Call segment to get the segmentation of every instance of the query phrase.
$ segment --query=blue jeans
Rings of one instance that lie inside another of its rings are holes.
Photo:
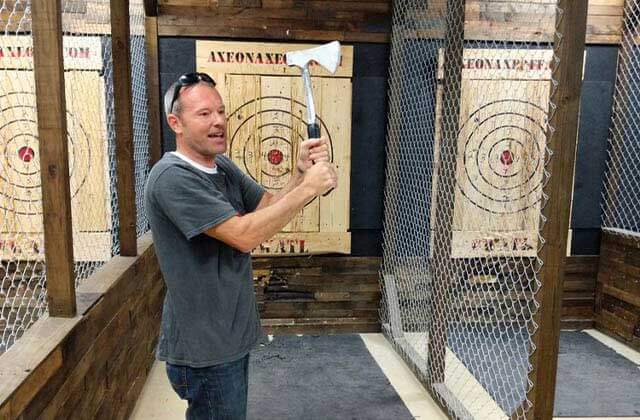
[[[186,413],[186,420],[246,420],[248,387],[248,372],[249,354],[244,357],[235,361],[203,368],[194,368],[166,363],[167,375],[173,388],[180,398],[188,402]]]

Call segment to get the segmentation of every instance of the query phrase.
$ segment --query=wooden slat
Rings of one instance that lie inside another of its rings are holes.
[[[120,250],[120,256],[135,256],[137,251],[136,236],[135,174],[134,167],[132,86],[131,81],[130,44],[129,0],[110,0],[111,15],[113,78],[117,172],[117,183]]]
[[[247,38],[313,40],[318,41],[335,39],[351,42],[389,42],[392,1],[388,0],[365,1],[301,0],[226,1],[198,0],[161,0],[159,4],[160,20],[160,34],[164,36],[189,36],[208,37],[213,36]],[[506,36],[511,41],[537,41],[542,33],[547,40],[552,39],[555,5],[553,1],[529,2],[514,0],[468,0],[466,8],[467,20],[465,28],[466,36],[471,39],[493,39]],[[587,43],[620,43],[622,20],[624,0],[589,0]],[[417,30],[416,36],[443,38],[444,34],[424,31],[419,35]],[[423,17],[416,12],[418,22]]]
[[[34,69],[38,123],[42,195],[43,219],[49,312],[51,316],[73,317],[76,313],[74,265],[71,213],[71,204],[66,117],[62,39],[62,28],[60,2],[56,0],[43,0],[34,3],[32,9],[33,15]]]
[[[145,20],[145,40],[147,52],[147,67],[146,74],[148,102],[149,134],[150,160],[150,167],[160,160],[162,152],[161,147],[161,133],[160,129],[162,116],[161,109],[159,75],[158,46],[158,38],[157,17],[147,17]]]
[[[61,366],[60,353],[56,345],[78,324],[79,318],[66,319],[45,317],[36,322],[21,339],[5,353],[0,357],[0,371],[2,379],[0,383],[0,418],[12,419],[20,415],[33,397],[42,389],[51,377]]]
[[[379,272],[381,261],[381,257],[348,257],[344,256],[340,257],[332,256],[300,256],[296,257],[280,257],[276,258],[258,257],[253,258],[253,269],[292,268],[298,268],[321,267],[323,272],[353,272],[354,270],[370,272]]]
[[[309,318],[302,319],[298,318],[272,319],[263,320],[262,323],[263,328],[267,334],[326,334],[349,333],[357,333],[380,332],[380,325],[376,318],[368,319],[344,317],[346,318],[321,318],[317,319]]]
[[[542,234],[546,241],[539,256],[544,262],[540,275],[542,286],[539,294],[541,307],[535,318],[540,328],[533,338],[537,348],[531,359],[533,369],[529,376],[534,385],[528,396],[534,407],[527,414],[528,418],[539,419],[552,418],[554,403],[560,328],[560,317],[562,297],[562,289],[565,267],[567,234],[570,221],[570,207],[577,138],[577,132],[587,16],[587,2],[571,0],[558,0],[558,8],[564,11],[558,15],[556,24],[563,39],[555,39],[554,52],[560,59],[560,63],[554,74],[559,85],[552,89],[552,102],[558,107],[550,114],[551,124],[555,131],[549,130],[547,136],[550,148],[554,153],[550,163],[551,181],[545,185],[544,192],[550,198],[543,211],[547,219]]]
[[[633,294],[617,288],[610,285],[604,284],[602,288],[602,293],[610,295],[615,297],[620,300],[636,306],[640,309],[640,295]]]
[[[373,332],[380,330],[378,313],[381,297],[379,287],[379,271],[380,257],[337,257],[325,256],[303,257],[294,257],[254,258],[254,266],[259,266],[254,271],[255,286],[259,312],[268,332],[279,334],[304,333],[320,333],[324,334]]]
[[[571,256],[567,258],[565,266],[565,273],[570,274],[585,273],[590,275],[598,272],[599,256]]]

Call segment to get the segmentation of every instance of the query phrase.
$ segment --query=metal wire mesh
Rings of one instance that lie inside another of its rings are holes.
[[[0,216],[0,354],[10,347],[32,323],[45,313],[47,306],[43,239],[37,120],[32,56],[31,17],[31,2],[24,0],[0,0],[0,28],[4,29],[0,37]],[[62,0],[63,45],[72,214],[76,285],[82,282],[119,251],[113,92],[113,71],[111,51],[110,2],[106,0]],[[134,132],[134,155],[138,237],[149,230],[142,202],[142,191],[149,169],[149,128],[145,70],[146,52],[144,37],[144,9],[142,0],[131,0],[130,5],[130,19]]]
[[[612,122],[610,133],[603,205],[603,227],[609,231],[627,236],[640,234],[640,179],[638,175],[640,171],[640,111],[640,75],[638,71],[640,60],[640,28],[637,24],[640,20],[640,2],[636,0],[626,0],[621,43],[618,59],[617,79],[615,89]]]
[[[78,58],[76,54],[65,54],[64,60],[65,74],[65,89],[67,101],[67,123],[70,155],[70,177],[72,197],[72,214],[76,284],[80,284],[115,254],[118,247],[116,205],[115,142],[113,138],[114,122],[113,111],[107,107],[113,96],[112,63],[110,47],[110,7],[108,1],[94,0],[85,1],[65,0],[61,3],[63,11],[62,22],[64,34],[63,41],[78,48],[84,58]]]
[[[146,65],[147,56],[145,42],[145,18],[143,0],[130,1],[131,64],[132,74],[133,114],[134,146],[135,178],[136,206],[137,214],[137,236],[139,237],[150,229],[147,215],[144,205],[144,186],[150,169],[149,164],[150,153],[149,144],[149,128]]]
[[[38,132],[34,93],[35,85],[32,68],[31,5],[31,1],[18,1],[0,0],[0,46],[2,53],[0,63],[0,277],[0,354],[12,345],[36,319],[46,311],[45,266],[41,253],[43,241],[42,229],[39,168],[36,157]]]
[[[532,406],[526,395],[532,386],[528,376],[532,368],[529,358],[535,349],[532,338],[537,328],[534,317],[539,305],[535,297],[541,286],[539,278],[542,219],[541,210],[547,198],[541,190],[549,175],[545,169],[550,155],[547,145],[548,119],[553,64],[557,65],[553,52],[557,6],[521,0],[503,11],[500,5],[486,5],[479,11],[459,0],[399,0],[394,3],[390,71],[382,285],[383,301],[381,312],[382,329],[438,400],[457,418],[524,418]]]

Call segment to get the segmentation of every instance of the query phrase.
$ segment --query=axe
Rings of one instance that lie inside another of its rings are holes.
[[[303,50],[288,52],[286,54],[286,65],[299,67],[302,71],[302,76],[306,99],[307,111],[307,123],[308,139],[320,138],[320,128],[316,121],[316,116],[314,103],[312,93],[312,88],[309,69],[310,62],[314,62],[320,65],[333,74],[334,74],[339,64],[341,56],[340,45],[339,41],[335,41],[313,48]]]

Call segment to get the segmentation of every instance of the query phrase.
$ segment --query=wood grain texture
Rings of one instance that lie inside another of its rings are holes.
[[[145,20],[145,40],[147,52],[147,84],[148,106],[149,128],[150,167],[160,160],[162,152],[161,143],[161,120],[164,116],[161,110],[159,73],[158,38],[157,17],[147,17]]]
[[[438,221],[433,228],[433,240],[437,245],[433,250],[433,289],[433,322],[429,323],[429,342],[427,360],[427,374],[431,383],[444,383],[445,355],[447,340],[450,289],[457,278],[458,263],[451,258],[452,233],[454,210],[456,175],[456,155],[458,139],[461,95],[464,41],[464,28],[465,0],[447,0],[447,15],[444,55],[444,74],[449,75],[444,80],[442,109],[447,118],[442,118],[440,130],[442,138],[438,152],[440,160],[453,163],[440,166],[438,172],[438,193],[436,199],[436,217]]]
[[[213,75],[228,111],[229,156],[239,168],[270,192],[275,193],[287,184],[295,168],[299,144],[307,137],[306,116],[306,101],[299,68],[284,65],[286,52],[310,48],[318,45],[220,41],[197,41],[196,46],[196,70]],[[319,65],[310,66],[311,79],[315,109],[322,134],[328,138],[330,159],[337,167],[339,184],[330,194],[311,201],[278,234],[256,247],[252,255],[274,255],[342,253],[349,254],[351,250],[349,226],[350,204],[351,105],[353,64],[353,46],[342,46],[340,63],[334,75]]]
[[[281,39],[322,41],[335,39],[347,42],[390,42],[392,4],[390,0],[356,1],[312,0],[226,0],[159,0],[159,31],[162,36],[215,36],[237,38]],[[466,36],[470,39],[508,39],[516,41],[530,41],[534,39],[552,39],[555,14],[554,1],[546,0],[525,2],[514,0],[468,0],[466,7]],[[587,31],[587,42],[597,44],[620,43],[621,35],[624,0],[589,0]],[[444,36],[428,31],[414,31],[414,36]],[[419,21],[421,11],[414,11]]]
[[[537,349],[531,356],[532,368],[529,378],[534,384],[527,398],[533,403],[533,409],[527,412],[527,417],[535,419],[551,419],[553,413],[559,343],[561,306],[566,256],[566,244],[570,221],[570,209],[577,139],[577,135],[587,15],[587,3],[570,0],[558,0],[558,7],[565,12],[557,16],[557,28],[563,39],[557,39],[554,45],[554,52],[560,59],[560,64],[555,70],[555,77],[559,84],[552,92],[551,100],[556,106],[555,112],[550,115],[550,126],[555,129],[548,132],[548,146],[554,153],[548,168],[551,173],[551,178],[544,188],[544,193],[550,198],[542,212],[547,219],[542,231],[542,237],[547,241],[538,255],[544,263],[540,273],[541,289],[539,293],[540,309],[536,315],[536,321],[539,327],[533,339]]]
[[[326,256],[300,257],[266,257],[254,258],[254,282],[258,306],[265,331],[270,334],[296,334],[301,333],[316,334],[359,333],[380,331],[378,312],[381,297],[378,282],[381,259],[377,257],[334,257]]]
[[[635,348],[640,350],[640,237],[624,236],[604,230],[601,245],[601,262],[598,274],[598,281],[596,291],[596,305],[595,314],[596,328],[607,334],[625,342]]]
[[[69,168],[62,40],[62,27],[60,2],[56,0],[44,0],[33,5],[34,70],[38,124],[42,195],[42,210],[45,246],[45,257],[47,269],[47,294],[50,316],[74,317],[76,313],[75,285]]]
[[[78,295],[88,297],[83,313],[71,319],[45,317],[36,322],[15,345],[0,357],[0,416],[4,419],[25,418],[55,419],[64,418],[102,418],[125,419],[131,412],[154,358],[154,349],[157,339],[164,289],[150,234],[141,237],[138,257],[116,257],[78,287]]]
[[[110,0],[111,14],[112,47],[113,65],[113,84],[117,171],[117,184],[120,251],[121,256],[135,256],[137,248],[136,240],[135,172],[134,165],[132,85],[131,74],[130,43],[129,0]]]

